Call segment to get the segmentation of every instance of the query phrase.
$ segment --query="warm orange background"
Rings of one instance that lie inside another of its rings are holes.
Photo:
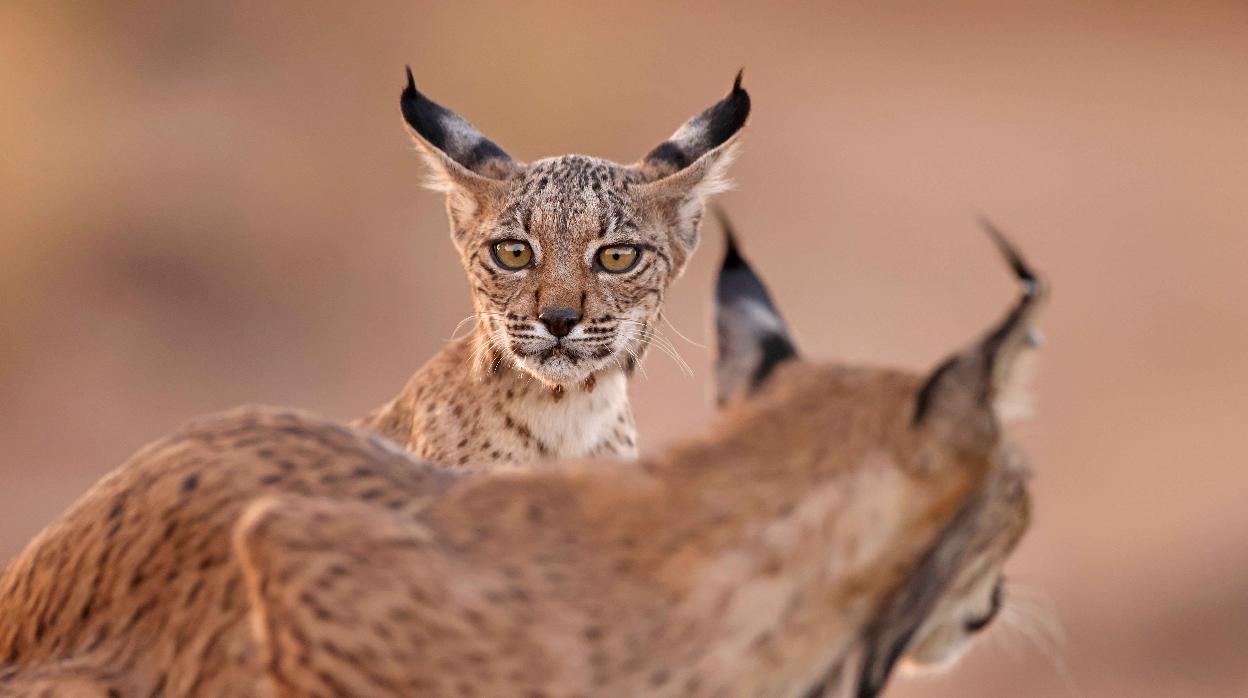
[[[405,62],[427,93],[464,114],[519,159],[576,151],[631,161],[724,92],[742,64],[756,108],[726,204],[810,354],[923,368],[971,337],[1006,307],[1014,287],[973,220],[982,211],[1011,233],[1054,283],[1036,420],[1019,431],[1037,467],[1035,524],[1011,566],[1013,577],[1050,598],[1068,635],[1063,671],[999,624],[982,646],[948,677],[897,682],[896,696],[1155,696],[1248,694],[1248,360],[1248,6],[1238,2],[1074,2],[1026,11],[1020,3],[789,4],[434,4],[238,3],[189,4],[5,2],[0,9],[0,556],[7,557],[103,473],[188,417],[248,402],[296,405],[346,419],[388,399],[470,310],[439,198],[418,188],[423,174],[400,126],[397,103]],[[677,338],[694,378],[655,352],[634,392],[645,447],[653,449],[700,428],[710,419],[707,351]],[[689,338],[705,343],[709,288],[721,243],[709,229],[705,245],[671,296],[670,317]]]

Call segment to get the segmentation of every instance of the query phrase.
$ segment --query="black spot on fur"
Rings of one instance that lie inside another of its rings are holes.
[[[191,474],[185,478],[182,484],[182,490],[185,492],[191,492],[197,488],[199,481],[198,474]]]

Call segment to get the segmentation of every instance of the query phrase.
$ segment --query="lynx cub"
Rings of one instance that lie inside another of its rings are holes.
[[[738,75],[728,96],[684,125],[635,165],[620,164],[573,154],[526,163],[515,161],[458,115],[432,102],[416,89],[410,71],[400,104],[409,130],[433,172],[433,188],[446,192],[452,235],[470,282],[476,321],[473,335],[452,343],[419,370],[399,395],[355,424],[389,437],[423,459],[455,465],[482,465],[525,462],[547,457],[635,456],[635,432],[627,395],[627,380],[654,337],[666,289],[681,273],[697,245],[706,196],[725,187],[724,175],[751,104]]]
[[[803,361],[758,278],[735,251],[727,256],[719,284],[720,390],[727,412],[708,434],[641,462],[563,461],[515,471],[457,472],[417,463],[382,439],[299,414],[254,408],[200,421],[145,449],[97,485],[46,530],[0,576],[0,696],[42,696],[810,696],[845,690],[863,698],[877,695],[898,660],[937,664],[955,656],[992,620],[1003,601],[1002,565],[1028,524],[1027,467],[1005,434],[1000,409],[1046,290],[1005,241],[1001,243],[1027,290],[1002,322],[928,375]]]

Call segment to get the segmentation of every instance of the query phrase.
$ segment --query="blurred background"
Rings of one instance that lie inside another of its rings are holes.
[[[66,3],[0,3],[0,559],[8,558],[102,474],[189,417],[244,403],[295,404],[337,418],[352,418],[385,401],[441,346],[471,307],[439,196],[421,189],[423,170],[400,125],[398,94],[409,62],[423,91],[460,112],[519,160],[576,151],[631,162],[724,93],[741,65],[756,108],[734,174],[739,188],[721,198],[810,355],[924,369],[980,331],[1008,305],[1015,288],[974,219],[987,214],[1013,236],[1055,285],[1039,387],[1039,417],[1018,430],[1035,463],[1035,521],[1009,571],[1060,618],[1067,642],[1050,653],[1000,624],[951,674],[897,681],[892,696],[1248,695],[1248,466],[1248,326],[1248,82],[1248,6],[1241,2],[971,3],[618,3],[614,4],[420,3]],[[702,249],[670,296],[669,318],[691,342],[669,332],[696,373],[690,378],[656,351],[633,389],[644,449],[655,450],[709,422],[708,298],[721,240],[709,226]]]

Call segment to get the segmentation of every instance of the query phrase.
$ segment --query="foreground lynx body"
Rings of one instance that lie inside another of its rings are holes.
[[[1013,260],[1030,289],[999,327],[927,376],[801,361],[759,280],[733,251],[721,275],[719,299],[720,389],[728,413],[709,433],[662,455],[632,463],[566,462],[480,475],[422,466],[376,437],[289,412],[247,410],[198,422],[143,451],[98,485],[34,541],[0,578],[0,695],[804,696],[850,688],[862,697],[878,694],[898,658],[937,663],[957,654],[995,614],[1001,602],[1001,566],[1027,524],[1026,469],[1003,435],[997,408],[1043,293],[1021,261]]]
[[[451,344],[413,376],[400,395],[356,423],[408,447],[417,457],[451,465],[511,464],[552,457],[635,456],[636,437],[627,394],[627,379],[656,336],[662,303],[668,286],[679,276],[697,245],[706,196],[725,187],[724,173],[751,105],[738,77],[729,95],[693,119],[634,166],[574,154],[527,163],[516,162],[464,120],[418,93],[410,74],[401,100],[405,121],[435,175],[434,187],[446,192],[453,239],[469,279],[475,310],[474,334]]]

